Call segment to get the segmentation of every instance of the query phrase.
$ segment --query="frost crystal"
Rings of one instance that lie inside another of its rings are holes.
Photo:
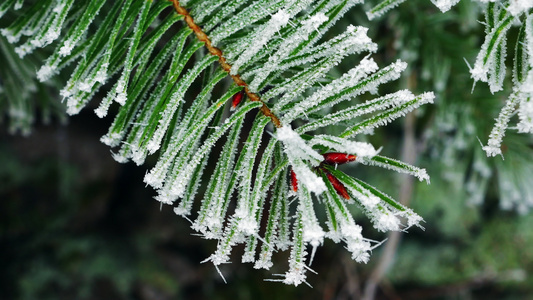
[[[59,51],[59,55],[61,56],[65,56],[69,55],[74,47],[74,43],[72,41],[68,40],[64,42]]]
[[[304,161],[308,162],[313,166],[317,166],[322,161],[323,157],[309,146],[299,135],[290,128],[290,125],[286,125],[278,129],[276,136],[279,141],[283,142],[284,147],[290,163],[299,181],[303,183],[308,189],[316,194],[320,194],[326,190],[323,180],[319,177],[308,167]]]
[[[23,4],[23,0],[17,0],[14,6],[14,10],[18,10],[22,8]]]
[[[258,229],[258,225],[257,223],[252,216],[247,215],[239,219],[237,229],[241,232],[246,235],[252,235],[256,233]]]
[[[529,0],[510,0],[507,9],[512,15],[516,16],[521,14],[531,8],[533,8],[533,1]]]
[[[515,109],[515,107],[518,102],[519,98],[516,94],[512,94],[507,101],[504,107],[501,111],[491,132],[489,138],[487,145],[482,148],[487,154],[487,156],[491,156],[502,155],[501,149],[500,149],[502,141],[510,119]]]
[[[55,68],[52,67],[47,65],[43,65],[39,70],[37,73],[37,77],[40,82],[42,82],[46,81],[52,77],[56,72]]]
[[[409,227],[416,226],[420,226],[420,224],[423,220],[421,216],[410,211],[407,215],[407,226]]]
[[[359,160],[360,163],[367,165],[376,166],[396,171],[396,172],[408,174],[417,177],[421,181],[426,181],[429,185],[430,181],[430,178],[425,169],[421,169],[402,162],[393,159],[380,156],[378,157],[370,157],[370,159],[364,157]]]
[[[371,10],[366,12],[366,14],[369,20],[373,20],[373,19],[382,15],[391,9],[406,1],[407,0],[391,0],[387,1],[383,1],[383,2],[379,4]]]
[[[295,158],[303,160],[309,160],[313,166],[317,166],[319,162],[323,159],[321,155],[314,150],[294,131],[292,129],[290,125],[285,125],[277,130],[276,136],[279,141],[283,142],[286,148],[288,153]]]
[[[265,46],[272,36],[288,23],[290,16],[285,10],[280,10],[271,17],[270,21],[261,28],[257,30],[251,43],[243,53],[239,55],[238,59],[233,63],[231,69],[230,74],[234,75],[238,73],[240,67],[254,56],[261,48]]]
[[[400,220],[394,215],[389,211],[386,209],[382,212],[374,212],[375,218],[375,225],[374,225],[377,230],[385,232],[388,231],[399,231],[400,229]]]
[[[520,98],[520,105],[518,111],[519,123],[517,124],[518,132],[527,133],[533,133],[533,97],[531,93],[530,96],[523,95]]]
[[[369,159],[373,157],[379,153],[371,144],[363,142],[357,142],[346,139],[328,135],[317,135],[309,142],[310,146],[319,144],[327,147],[335,151],[343,153],[352,154],[356,155],[358,159]]]
[[[288,123],[307,112],[316,110],[321,103],[326,99],[345,89],[355,86],[369,74],[378,70],[379,68],[373,59],[363,59],[358,66],[345,73],[341,78],[335,80],[322,88],[309,97],[300,102],[283,116],[282,119],[284,123]],[[381,78],[380,80],[376,80],[369,89],[376,88],[379,83],[388,81],[390,78]],[[328,104],[330,106],[347,98],[346,96]]]
[[[449,10],[461,0],[431,0],[433,4],[439,8],[442,12],[445,12]]]
[[[271,56],[266,64],[261,68],[261,72],[257,74],[253,81],[250,83],[249,87],[251,91],[256,92],[260,84],[267,78],[269,74],[277,70],[279,63],[289,55],[291,51],[297,47],[303,40],[307,40],[310,33],[317,29],[319,25],[328,20],[328,19],[323,13],[319,13],[302,22],[302,28],[296,32],[295,36],[292,36],[284,40],[279,47],[279,50]]]

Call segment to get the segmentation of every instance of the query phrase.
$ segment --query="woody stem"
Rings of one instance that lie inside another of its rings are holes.
[[[219,48],[213,46],[208,36],[194,21],[194,20],[187,10],[181,6],[178,0],[172,0],[176,13],[182,15],[188,27],[192,29],[198,39],[202,42],[204,42],[206,47],[211,54],[217,56],[222,69],[228,73],[236,84],[243,87],[246,94],[251,101],[261,102],[262,104],[261,111],[265,116],[270,118],[273,124],[278,128],[282,127],[280,120],[268,107],[261,99],[260,96],[250,91],[247,83],[241,78],[239,74],[231,75],[230,73],[231,65],[226,62],[222,52]]]

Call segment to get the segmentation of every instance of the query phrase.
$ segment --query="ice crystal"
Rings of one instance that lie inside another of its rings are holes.
[[[531,8],[533,8],[533,2],[529,0],[509,0],[509,5],[507,9],[512,15],[516,16],[521,14]]]
[[[517,126],[518,131],[524,133],[533,133],[533,96],[522,95],[520,98],[520,102],[518,112],[519,122]]]
[[[354,154],[360,159],[364,159],[371,158],[378,154],[378,151],[371,144],[364,142],[358,142],[333,136],[327,135],[316,135],[313,139],[309,141],[309,145],[315,145],[319,144],[325,146],[329,148],[333,151],[350,154]]]
[[[384,14],[395,7],[396,7],[407,0],[386,0],[377,5],[377,6],[366,12],[366,14],[369,20],[372,20],[383,15]]]
[[[230,73],[233,75],[238,73],[240,67],[254,56],[261,48],[265,46],[272,36],[278,32],[283,27],[288,23],[290,16],[285,10],[279,10],[276,14],[272,15],[270,21],[256,32],[253,39],[250,44],[243,53],[240,54],[237,60],[233,62]]]
[[[518,102],[519,98],[516,94],[512,94],[507,101],[504,107],[501,111],[491,132],[489,138],[487,145],[482,148],[486,152],[487,156],[491,156],[502,155],[501,148],[501,144],[510,119],[513,113]]]
[[[449,10],[459,2],[461,0],[431,0],[433,4],[439,8],[442,12],[445,12]]]
[[[302,182],[308,189],[316,194],[320,194],[326,190],[323,180],[319,177],[309,168],[305,162],[307,162],[313,166],[317,166],[322,159],[322,156],[313,149],[295,132],[291,129],[290,125],[286,125],[279,129],[278,130],[276,136],[279,141],[283,142],[284,147],[290,163],[300,182]]]
[[[252,81],[249,86],[250,90],[256,92],[259,86],[268,76],[268,75],[277,70],[279,63],[289,55],[303,40],[307,40],[310,33],[317,29],[319,25],[320,25],[329,19],[322,13],[318,13],[307,20],[302,21],[302,28],[296,32],[295,36],[285,39],[281,44],[278,51],[271,56],[264,66],[262,66],[261,71]]]

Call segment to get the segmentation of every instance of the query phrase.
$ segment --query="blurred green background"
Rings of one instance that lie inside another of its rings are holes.
[[[98,119],[89,108],[65,123],[59,112],[50,119],[40,116],[45,107],[57,109],[57,100],[49,99],[49,105],[39,106],[35,126],[30,136],[11,135],[5,125],[0,131],[0,299],[322,299],[361,299],[372,272],[381,261],[384,244],[375,250],[368,265],[355,264],[342,246],[328,241],[318,250],[312,267],[319,275],[308,273],[308,281],[313,287],[294,287],[263,280],[286,270],[287,253],[275,253],[275,266],[270,272],[254,270],[250,264],[241,264],[239,248],[234,251],[233,263],[220,268],[229,282],[225,285],[212,265],[199,263],[215,250],[215,244],[193,235],[187,220],[175,216],[170,206],[160,207],[151,189],[145,188],[142,178],[149,166],[138,167],[131,163],[121,165],[112,160],[109,148],[98,141],[106,133],[111,119]],[[483,40],[483,27],[477,22],[481,17],[479,7],[465,0],[449,12],[443,15],[428,1],[408,1],[379,20],[368,22],[361,6],[349,12],[331,32],[331,36],[344,30],[348,24],[368,26],[371,38],[379,44],[379,52],[373,56],[381,67],[400,58],[409,63],[409,68],[400,80],[380,89],[381,93],[407,88],[416,93],[432,90],[437,94],[436,103],[376,131],[369,139],[376,147],[383,146],[383,153],[396,159],[406,155],[400,149],[410,143],[410,157],[416,165],[426,168],[431,176],[431,185],[406,180],[395,173],[369,167],[351,166],[347,171],[374,184],[392,196],[401,199],[400,190],[411,187],[409,205],[425,219],[425,231],[414,228],[403,234],[388,271],[377,287],[375,299],[533,299],[533,216],[522,203],[532,202],[529,185],[533,183],[533,142],[531,136],[517,135],[510,130],[504,140],[504,161],[499,157],[487,159],[477,139],[485,141],[508,92],[491,96],[486,86],[479,84],[471,94],[472,84],[464,58],[472,63]],[[376,233],[363,215],[354,209],[358,223],[364,226],[364,236],[382,241],[386,235]],[[35,103],[43,103],[42,93],[54,95],[58,92],[36,84],[33,94]],[[343,63],[339,70],[346,70],[358,62],[354,59]]]

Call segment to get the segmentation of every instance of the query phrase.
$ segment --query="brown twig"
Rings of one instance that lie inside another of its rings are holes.
[[[247,83],[241,78],[239,74],[233,75],[230,74],[231,65],[227,63],[221,50],[213,46],[208,36],[194,21],[194,20],[187,10],[181,6],[178,0],[172,0],[175,12],[183,16],[185,21],[189,28],[191,28],[199,40],[204,43],[209,52],[219,58],[219,62],[224,71],[228,72],[236,84],[243,87],[246,94],[251,101],[262,102],[261,112],[266,116],[269,117],[274,125],[278,128],[282,126],[279,119],[268,107],[261,99],[260,96],[250,91]]]

